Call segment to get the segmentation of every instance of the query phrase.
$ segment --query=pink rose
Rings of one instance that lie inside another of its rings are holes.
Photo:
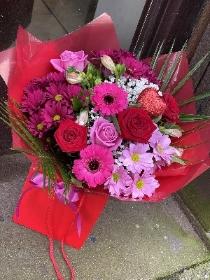
[[[90,131],[90,136],[92,144],[97,144],[105,147],[110,149],[112,152],[112,150],[116,150],[119,146],[121,144],[122,140],[119,135],[114,125],[108,121],[101,117],[95,121],[93,126]]]
[[[60,54],[60,59],[51,59],[50,61],[54,68],[59,71],[62,72],[63,72],[69,68],[69,67],[73,67],[77,70],[79,71],[83,71],[87,64],[87,59],[88,55],[85,55],[84,51],[80,51],[76,52],[68,51],[67,50]]]

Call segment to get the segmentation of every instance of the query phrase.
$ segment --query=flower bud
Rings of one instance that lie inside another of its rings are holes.
[[[81,74],[76,72],[70,72],[66,71],[66,79],[68,83],[72,84],[76,84],[81,83],[82,79]]]
[[[115,71],[115,64],[110,56],[106,55],[103,55],[101,58],[101,62],[104,67],[111,71],[111,73],[114,73]]]
[[[86,124],[88,121],[88,112],[84,110],[82,111],[81,111],[79,115],[77,117],[76,123],[78,123],[80,125],[86,125]]]

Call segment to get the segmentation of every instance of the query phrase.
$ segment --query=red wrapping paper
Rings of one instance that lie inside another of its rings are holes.
[[[110,17],[104,14],[84,27],[74,32],[56,40],[47,42],[41,42],[20,27],[18,32],[16,48],[0,56],[0,61],[9,61],[9,69],[5,75],[5,80],[9,79],[9,96],[20,103],[23,93],[23,89],[29,81],[37,77],[41,77],[53,69],[49,62],[50,59],[58,57],[61,52],[67,49],[73,51],[83,50],[88,53],[93,50],[109,49],[118,49],[119,45],[116,36],[113,24]],[[36,166],[36,159],[31,157],[32,164],[27,178],[23,187],[23,197],[19,206],[19,215],[14,214],[14,222],[25,226],[46,235],[51,235],[55,239],[62,240],[67,244],[76,248],[80,248],[84,243],[97,219],[105,206],[108,196],[106,193],[83,193],[84,200],[81,206],[80,212],[82,219],[82,229],[81,236],[78,235],[75,223],[75,214],[71,211],[70,207],[63,204],[55,198],[50,197],[46,190],[33,188],[34,189],[25,193],[25,191],[31,187],[30,179],[33,174],[33,170]],[[157,177],[160,183],[160,187],[156,191],[151,198],[145,197],[143,201],[157,202],[163,200],[189,183],[210,167],[209,152],[210,145],[206,142],[210,129],[209,123],[204,129],[197,130],[187,134],[173,144],[184,146],[194,145],[194,147],[186,149],[183,156],[185,160],[189,160],[189,164],[185,166],[174,164],[156,173]],[[177,83],[189,70],[187,58],[184,54],[169,85],[168,90],[172,89]],[[190,79],[176,96],[178,102],[193,95],[193,86]],[[17,135],[13,134],[13,147],[23,147],[26,145]],[[181,108],[183,113],[195,113],[195,104],[190,104]],[[198,125],[194,123],[192,124],[181,124],[184,130],[189,130]],[[163,63],[164,55],[159,59],[157,73]],[[171,54],[170,63],[174,60],[175,54]],[[121,199],[130,201],[133,199]]]

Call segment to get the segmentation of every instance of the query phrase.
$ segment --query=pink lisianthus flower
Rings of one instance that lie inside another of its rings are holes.
[[[133,173],[140,173],[143,171],[147,171],[151,170],[154,166],[153,158],[153,154],[149,152],[148,152],[150,148],[148,144],[135,144],[131,143],[128,148],[127,148],[123,151],[121,157],[120,155],[119,159],[126,168]]]
[[[76,160],[75,159],[72,171],[73,169],[73,172],[78,180],[86,182],[89,187],[93,188],[99,185],[101,185],[105,183],[107,179],[111,176],[114,162],[111,151],[104,147],[94,144],[88,146],[80,152],[80,158],[82,159]]]
[[[122,111],[127,108],[128,104],[128,95],[126,91],[119,87],[115,84],[107,83],[101,83],[103,84],[96,85],[93,90],[92,101],[93,104],[95,108],[95,111],[98,111],[103,115],[107,116],[114,115]]]
[[[65,50],[60,56],[60,59],[51,59],[50,61],[54,68],[60,72],[65,72],[68,68],[72,67],[79,71],[83,71],[87,64],[87,59],[88,55],[85,54],[83,50],[75,52]]]
[[[118,197],[121,195],[127,195],[130,191],[131,186],[133,182],[132,178],[128,175],[127,171],[125,170],[123,166],[119,166],[121,167],[115,165],[111,176],[104,184],[107,189],[108,187],[109,192],[112,196],[116,196]]]
[[[173,156],[181,156],[181,152],[177,149],[171,146],[170,147],[171,141],[171,140],[169,136],[162,134],[158,129],[154,131],[150,139],[149,138],[149,143],[153,150],[154,157],[156,161],[158,166],[170,165],[172,161]]]
[[[159,186],[159,182],[154,178],[154,176],[148,174],[146,175],[140,176],[140,175],[136,173],[134,176],[132,187],[132,192],[131,194],[132,198],[137,199],[142,199],[145,195],[149,197],[151,197],[155,191]]]
[[[111,150],[116,150],[120,145],[122,141],[115,127],[112,123],[101,117],[94,122],[94,123],[90,130],[90,137],[91,141],[93,144],[97,144],[105,147]]]

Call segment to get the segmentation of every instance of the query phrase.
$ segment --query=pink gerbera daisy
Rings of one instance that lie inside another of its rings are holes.
[[[134,176],[134,178],[132,186],[132,198],[138,198],[142,199],[145,195],[149,197],[153,196],[152,195],[159,186],[159,182],[154,178],[154,176],[148,174],[146,175],[140,176],[140,175],[136,173]]]
[[[111,151],[104,147],[94,144],[88,146],[80,152],[80,155],[81,159],[77,160],[74,161],[73,170],[73,172],[78,180],[83,181],[87,183],[89,187],[96,187],[97,185],[101,185],[105,183],[105,182],[110,176],[112,172],[114,162]]]
[[[92,102],[95,107],[95,110],[100,112],[103,115],[109,116],[110,115],[114,115],[122,111],[127,108],[128,104],[128,99],[127,92],[126,92],[115,84],[107,83],[101,83],[103,84],[96,85],[93,90]]]
[[[72,110],[64,104],[60,103],[52,102],[50,101],[46,103],[45,107],[42,112],[42,115],[46,124],[48,128],[52,126],[52,125],[56,125],[61,122],[60,121],[68,118],[72,118]]]

